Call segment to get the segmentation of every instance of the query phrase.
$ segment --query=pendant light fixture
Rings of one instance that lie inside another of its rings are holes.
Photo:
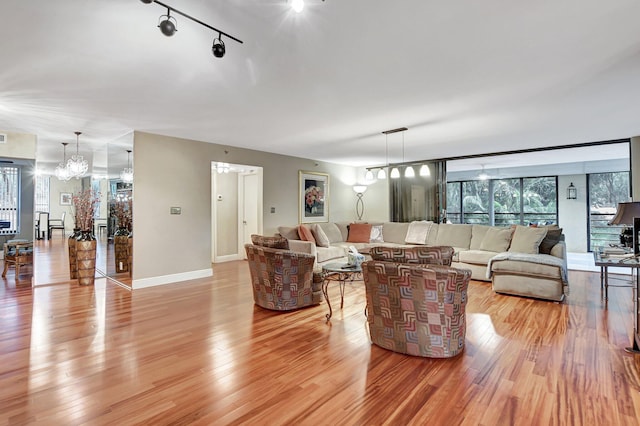
[[[388,160],[388,133],[384,132],[382,133],[385,133],[385,167],[380,169],[377,174],[377,178],[381,180],[387,179],[386,178],[386,166],[387,168],[389,163]]]
[[[131,150],[126,150],[128,154],[127,167],[123,169],[120,175],[121,180],[126,183],[132,183],[133,181],[133,170],[131,167],[130,158]]]
[[[419,175],[423,177],[427,177],[431,175],[429,167],[425,164],[424,164],[420,167],[419,174]]]
[[[410,165],[406,166],[404,174],[405,178],[411,178],[415,177],[415,172],[412,166]],[[403,164],[405,160],[404,151],[405,147],[404,132],[402,135],[402,160]]]
[[[74,177],[78,179],[86,173],[88,169],[88,161],[84,160],[83,156],[79,155],[79,137],[82,133],[78,131],[75,132],[76,136],[76,154],[71,157],[67,162],[67,167],[70,177]]]
[[[397,166],[394,166],[391,171],[389,175],[390,178],[395,179],[400,178],[400,172]],[[381,132],[386,135],[394,133],[401,132],[408,130],[406,127],[400,127],[402,128],[398,128],[385,131]],[[403,135],[403,142],[402,149],[403,163],[404,161],[404,133]],[[388,165],[388,144],[387,142],[387,167]]]
[[[368,183],[369,182],[374,180],[374,176],[372,171],[371,170],[367,170],[365,174],[365,179]]]
[[[67,168],[66,161],[66,146],[69,144],[66,142],[62,142],[63,148],[63,162],[59,163],[55,170],[55,175],[59,180],[64,181],[68,181],[71,177]]]

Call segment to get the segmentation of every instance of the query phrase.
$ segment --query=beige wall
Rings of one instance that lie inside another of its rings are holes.
[[[7,134],[7,140],[5,144],[0,144],[0,157],[4,157],[28,159],[35,159],[37,138],[36,135],[21,133],[11,133],[0,130],[0,133]]]
[[[223,256],[236,255],[238,251],[238,173],[230,173],[216,174],[215,178],[217,181],[217,189],[212,202],[216,204],[216,225],[218,233],[217,244],[217,256]],[[217,199],[219,195],[222,199]]]
[[[64,205],[60,205],[60,193],[68,193],[75,194],[80,192],[82,188],[82,181],[78,179],[72,179],[68,181],[61,181],[54,176],[50,177],[50,219],[60,219],[62,215],[62,212],[66,212],[65,225],[65,230],[70,232],[73,231],[74,225],[74,220],[71,206]],[[60,232],[58,231],[56,235]]]
[[[364,171],[351,167],[268,153],[135,131],[134,141],[135,175],[134,182],[134,288],[190,278],[211,270],[211,161],[217,161],[263,167],[263,206],[264,234],[269,235],[275,233],[278,225],[293,225],[298,223],[298,170],[330,173],[329,221],[354,221],[355,195],[351,187],[364,175]],[[366,218],[385,220],[387,216],[375,218],[377,211],[371,203],[387,198],[387,192],[383,190],[385,183],[377,183],[365,201],[367,205]],[[169,215],[171,206],[182,207],[182,215]],[[270,213],[271,206],[275,208],[275,213]]]

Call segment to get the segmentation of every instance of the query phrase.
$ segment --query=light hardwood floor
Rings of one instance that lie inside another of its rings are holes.
[[[214,266],[214,277],[130,292],[103,279],[93,287],[80,287],[72,281],[42,286],[16,285],[11,271],[0,288],[0,424],[87,425],[172,424],[287,424],[320,425],[350,424],[517,425],[638,425],[640,417],[639,357],[624,352],[632,331],[632,297],[630,288],[610,288],[610,301],[603,302],[596,273],[570,272],[571,294],[564,304],[494,294],[488,283],[472,282],[469,288],[466,349],[462,355],[448,360],[423,359],[394,353],[369,344],[364,309],[365,299],[362,281],[347,286],[344,310],[335,312],[331,324],[325,324],[326,304],[288,313],[269,312],[253,305],[246,262],[239,261]],[[65,267],[52,244],[49,250],[52,276],[63,276]],[[338,307],[339,290],[330,286],[330,295]]]

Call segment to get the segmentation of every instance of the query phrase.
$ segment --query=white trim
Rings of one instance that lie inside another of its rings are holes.
[[[185,281],[209,277],[213,276],[213,269],[212,268],[175,274],[139,279],[132,280],[132,287],[134,290],[144,288],[175,283]]]
[[[220,263],[227,262],[231,261],[244,260],[244,256],[241,255],[243,254],[237,253],[239,254],[235,254],[220,256],[216,258],[216,263]],[[244,251],[244,246],[243,249]]]

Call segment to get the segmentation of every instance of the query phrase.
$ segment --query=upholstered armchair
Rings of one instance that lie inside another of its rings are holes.
[[[420,246],[410,247],[393,247],[377,246],[371,248],[369,254],[373,260],[388,261],[398,263],[423,264],[443,265],[450,266],[454,255],[454,248],[447,246]]]
[[[257,305],[270,310],[286,311],[319,304],[322,297],[321,285],[322,281],[320,274],[314,274],[314,268],[315,256],[303,253],[292,252],[288,250],[287,240],[283,238],[252,235],[253,244],[245,245],[251,277],[254,300]]]
[[[465,343],[467,290],[471,274],[469,270],[436,265],[392,263],[373,260],[363,264],[363,274],[365,285],[368,310],[367,317],[370,336],[373,343],[383,348],[410,355],[434,358],[444,358],[456,356],[463,351]]]

